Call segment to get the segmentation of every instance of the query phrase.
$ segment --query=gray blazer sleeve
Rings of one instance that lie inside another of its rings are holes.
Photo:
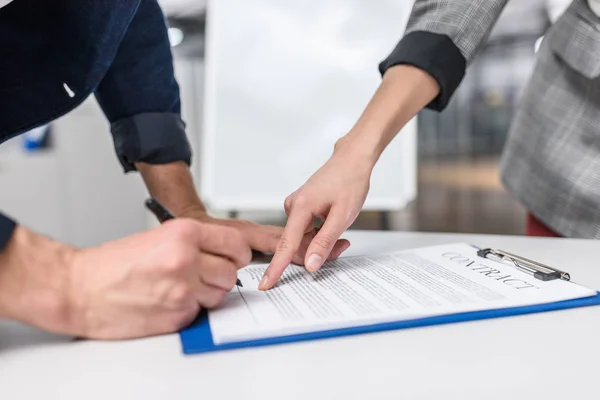
[[[426,70],[439,84],[441,89],[440,94],[427,108],[439,110],[444,109],[463,78],[467,66],[473,59],[481,45],[485,42],[508,0],[416,0],[409,21],[404,37],[393,51],[378,67],[383,75],[387,69],[396,65],[407,64]]]

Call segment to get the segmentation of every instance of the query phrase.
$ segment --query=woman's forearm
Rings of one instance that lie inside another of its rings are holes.
[[[436,98],[440,90],[438,83],[428,74],[422,70],[408,65],[398,65],[387,70],[380,86],[352,130],[336,144],[336,149],[347,149],[353,152],[360,152],[375,163],[383,151],[397,134],[419,111]]]

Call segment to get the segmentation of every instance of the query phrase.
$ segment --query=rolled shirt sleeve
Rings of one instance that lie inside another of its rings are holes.
[[[508,0],[416,0],[409,21],[405,35],[388,57],[380,63],[379,70],[382,75],[390,68],[397,65],[412,65],[425,71],[437,81],[440,87],[440,94],[426,107],[440,111],[445,108],[464,77],[467,67],[474,57],[480,47],[488,37]]]
[[[126,172],[135,170],[134,162],[140,161],[152,164],[164,164],[177,161],[184,161],[189,165],[191,161],[191,150],[185,132],[185,125],[177,113],[141,113],[128,118],[119,119],[110,125],[117,155],[121,164]]]
[[[111,131],[117,156],[125,172],[135,171],[135,162],[143,162],[151,164],[164,164],[181,160],[191,165],[192,154],[181,115],[179,87],[174,75],[173,61],[165,18],[156,0],[142,1],[123,38],[116,56],[109,69],[95,92],[99,103],[111,124]]]

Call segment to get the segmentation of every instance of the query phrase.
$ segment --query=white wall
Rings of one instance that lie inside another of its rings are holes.
[[[202,154],[201,194],[212,208],[222,210],[282,210],[285,197],[302,185],[330,156],[335,142],[351,129],[381,81],[377,66],[391,51],[401,36],[411,7],[411,1],[365,2],[361,0],[307,0],[300,2],[293,0],[215,0],[209,1],[206,40],[206,85],[204,127],[201,137]],[[416,195],[416,124],[409,124],[386,151],[375,169],[365,207],[371,210],[399,210]]]

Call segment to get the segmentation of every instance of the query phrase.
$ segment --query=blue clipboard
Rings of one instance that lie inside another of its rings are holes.
[[[498,318],[545,312],[600,305],[600,292],[594,296],[572,300],[528,306],[479,311],[453,314],[409,320],[390,322],[371,325],[291,335],[271,338],[230,343],[218,345],[214,344],[209,324],[207,312],[203,311],[191,326],[180,332],[180,337],[184,354],[195,354],[254,347],[266,346],[298,342],[333,338],[337,337],[413,328]]]

